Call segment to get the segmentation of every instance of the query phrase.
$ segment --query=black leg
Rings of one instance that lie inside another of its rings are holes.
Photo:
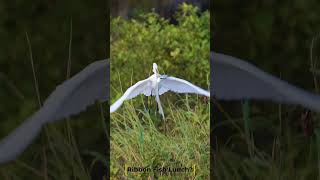
[[[149,103],[150,99],[149,101],[150,98],[148,96],[148,111],[150,115],[150,101]],[[152,99],[152,94],[153,96],[152,91],[151,89],[150,95],[151,93],[151,97]]]
[[[159,111],[159,107],[157,103],[156,105],[156,107],[157,113]]]

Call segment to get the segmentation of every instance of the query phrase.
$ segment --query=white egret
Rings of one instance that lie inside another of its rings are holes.
[[[60,119],[79,113],[97,100],[102,101],[107,101],[109,94],[109,64],[107,60],[94,62],[90,65],[67,81],[58,86],[47,99],[42,107],[7,136],[0,141],[0,165],[14,159],[23,152],[39,133],[43,125],[49,122],[54,122]],[[240,100],[245,99],[268,100],[274,101],[279,103],[294,104],[298,104],[315,111],[320,112],[320,96],[303,90],[275,77],[240,59],[219,53],[211,52],[211,87],[214,97],[221,100]],[[140,81],[128,89],[122,97],[111,106],[110,112],[113,112],[120,107],[124,100],[130,99],[135,97],[139,94],[144,94],[148,96],[157,94],[156,99],[161,106],[159,96],[160,95],[170,90],[179,93],[195,93],[210,96],[210,93],[182,79],[159,74],[157,68],[156,64],[154,64],[153,75],[147,79]]]
[[[126,100],[132,99],[140,94],[144,94],[146,96],[155,96],[159,108],[159,112],[164,120],[164,115],[159,96],[166,92],[171,91],[178,93],[194,93],[210,97],[210,93],[207,91],[185,80],[170,76],[164,75],[159,75],[157,64],[153,62],[153,75],[146,79],[138,82],[126,90],[126,91],[115,103],[111,105],[110,109],[110,113],[115,112],[122,104]]]

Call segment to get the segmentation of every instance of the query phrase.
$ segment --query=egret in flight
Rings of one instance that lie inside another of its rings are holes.
[[[57,87],[47,99],[42,107],[8,135],[4,138],[0,140],[0,165],[15,159],[26,149],[40,132],[43,125],[47,123],[51,123],[71,116],[79,113],[83,111],[97,100],[103,102],[109,99],[109,64],[108,60],[102,60],[93,63],[80,72]],[[296,87],[265,72],[241,59],[215,52],[211,52],[210,56],[211,64],[211,90],[213,97],[219,100],[242,100],[246,99],[267,100],[279,103],[293,104],[297,104],[320,113],[320,96]],[[155,64],[153,69],[154,75],[145,80],[140,81],[128,89],[122,97],[111,106],[110,112],[114,112],[122,104],[124,100],[133,98],[140,94],[144,94],[147,96],[156,95],[156,99],[160,105],[159,95],[171,90],[178,93],[195,93],[210,96],[210,93],[184,80],[159,74]]]
[[[126,100],[132,99],[140,94],[144,94],[146,96],[155,96],[156,101],[158,105],[159,112],[164,120],[164,115],[163,108],[162,108],[159,96],[169,91],[172,91],[176,93],[193,93],[202,95],[210,97],[210,92],[207,91],[185,80],[170,76],[164,75],[159,75],[157,64],[153,62],[153,75],[146,79],[140,81],[135,84],[126,90],[122,97],[119,98],[115,103],[111,105],[110,109],[110,113],[115,112],[122,104]]]

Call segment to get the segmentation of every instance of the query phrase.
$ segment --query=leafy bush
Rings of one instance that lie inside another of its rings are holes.
[[[122,87],[129,87],[132,83],[145,78],[152,73],[152,63],[157,62],[161,74],[169,74],[173,76],[181,77],[205,88],[208,87],[208,78],[210,65],[209,60],[210,24],[210,17],[209,12],[205,12],[199,15],[198,8],[186,4],[182,4],[175,16],[177,21],[177,25],[170,24],[168,20],[161,17],[157,14],[153,12],[138,15],[137,18],[127,20],[119,17],[111,19],[111,49],[110,53],[111,59],[111,87],[116,87],[119,85],[119,76],[116,74],[119,73]],[[115,97],[111,88],[111,102]]]

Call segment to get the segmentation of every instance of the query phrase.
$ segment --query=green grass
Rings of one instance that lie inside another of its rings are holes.
[[[102,143],[104,131],[102,127],[100,127],[101,131],[96,129],[93,133],[92,126],[88,123],[84,123],[89,121],[94,122],[99,126],[103,126],[104,119],[100,119],[99,113],[96,112],[97,116],[85,120],[81,120],[77,117],[70,118],[68,125],[65,120],[47,125],[46,126],[46,131],[43,130],[39,136],[18,158],[18,159],[7,164],[0,166],[0,179],[11,179],[15,180],[24,179],[52,179],[67,180],[72,179],[87,180],[91,179],[90,174],[93,170],[93,166],[98,162],[106,165],[104,154],[100,153],[102,149],[97,149],[92,147],[87,147],[83,144],[87,141]],[[82,130],[81,126],[85,126],[89,129],[81,132],[79,131]],[[86,136],[90,133],[90,137]],[[93,107],[97,108],[98,106]]]
[[[183,95],[165,94],[160,97],[163,105],[166,118],[164,122],[156,109],[154,97],[149,97],[148,102],[144,102],[143,98],[137,98],[131,101],[125,102],[115,113],[111,114],[111,175],[112,179],[118,179],[127,175],[130,179],[137,179],[143,177],[154,177],[160,179],[180,179],[185,177],[197,179],[208,179],[210,163],[209,161],[210,147],[210,140],[209,136],[210,132],[210,120],[209,103],[205,102],[203,98],[195,95]],[[144,167],[151,167],[151,169],[157,166],[164,167],[179,167],[180,164],[187,167],[197,166],[195,176],[192,172],[172,174],[161,174],[157,172],[148,172],[144,173],[138,172],[128,172],[126,175],[125,166]]]
[[[317,129],[314,129],[316,133],[306,137],[299,128],[300,119],[294,117],[295,112],[291,112],[293,116],[283,118],[284,123],[283,128],[279,125],[280,121],[277,114],[268,116],[264,115],[251,117],[249,121],[256,122],[250,124],[249,129],[247,125],[248,121],[246,118],[240,119],[233,118],[219,122],[215,126],[214,133],[219,128],[229,133],[225,133],[223,138],[219,133],[217,139],[214,168],[214,178],[217,179],[301,179],[316,179],[319,177],[318,172],[318,159],[319,143]],[[315,122],[319,121],[319,116],[313,113],[313,118]],[[234,130],[230,133],[230,129]]]
[[[100,105],[93,108],[99,109],[100,112],[91,112],[90,117],[83,115],[87,113],[82,112],[80,117],[72,117],[54,123],[46,124],[39,135],[16,160],[0,166],[0,179],[11,179],[15,180],[24,179],[42,179],[46,180],[50,179],[65,180],[73,179],[86,180],[91,179],[90,174],[93,168],[93,165],[99,161],[106,166],[105,156],[99,152],[99,149],[95,151],[90,148],[84,147],[78,144],[80,141],[99,142],[101,145],[104,133],[107,133],[107,129],[105,123],[105,118],[100,115],[105,107]],[[35,73],[34,62],[30,40],[26,32],[26,38],[29,50],[30,62],[32,68],[35,91],[36,97],[38,101],[38,107],[40,108],[42,104],[38,87],[37,73]],[[72,23],[70,34],[67,73],[67,78],[70,78],[71,63]],[[88,137],[85,133],[80,131],[86,128],[90,132],[91,136]],[[79,120],[84,118],[88,120],[86,122]],[[33,108],[32,110],[27,110],[33,112],[37,110]],[[87,109],[87,111],[91,111],[93,107]],[[95,125],[91,125],[94,120]],[[31,116],[27,114],[23,116]],[[93,143],[86,143],[87,145]],[[25,119],[28,117],[22,117]]]
[[[239,106],[240,112],[230,110],[228,112],[226,104],[220,104],[216,102],[217,108],[215,112],[215,122],[213,131],[217,141],[215,145],[215,159],[213,171],[214,171],[213,179],[236,179],[234,180],[251,179],[267,180],[271,179],[278,180],[286,179],[299,180],[320,179],[320,123],[320,114],[312,112],[308,118],[305,117],[301,107],[297,107],[282,105],[267,104],[262,102],[256,103],[247,101]],[[319,77],[314,73],[319,67],[317,66],[319,59],[313,55],[315,43],[319,36],[312,40],[310,55],[310,66],[315,92],[319,93]],[[303,128],[308,121],[312,122],[309,131]]]

